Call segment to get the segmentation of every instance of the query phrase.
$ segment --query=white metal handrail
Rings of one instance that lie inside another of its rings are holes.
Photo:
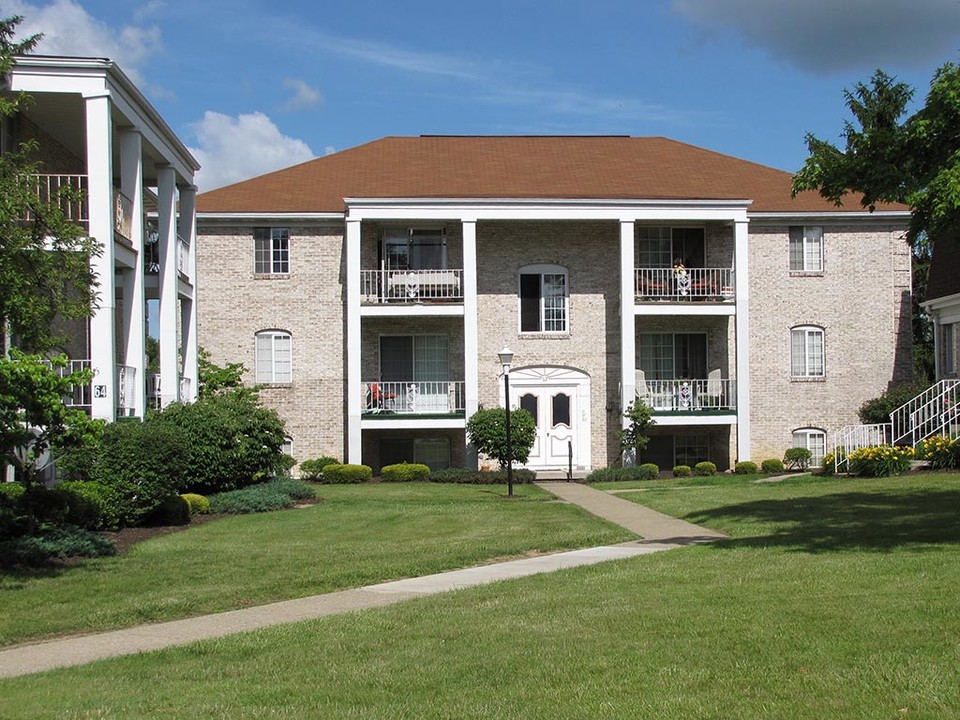
[[[403,414],[450,414],[463,413],[465,409],[465,383],[461,381],[425,381],[381,382],[363,382],[362,408],[366,414],[392,413]]]
[[[711,299],[719,301],[733,300],[735,295],[734,289],[733,272],[732,268],[664,268],[635,268],[635,290],[637,299]]]
[[[463,299],[463,269],[425,269],[421,270],[361,270],[361,297],[363,302],[374,303],[419,302],[426,301],[461,302]]]
[[[960,380],[942,380],[892,412],[890,417],[894,432],[893,444],[898,445],[903,444],[914,446],[927,437],[939,434],[950,434],[950,430],[960,417]]]
[[[833,446],[835,471],[840,472],[847,464],[849,455],[854,451],[862,448],[889,444],[891,439],[893,427],[891,423],[881,423],[879,424],[851,425],[842,428],[834,433]]]
[[[735,393],[735,384],[730,378],[725,379],[685,379],[663,380],[646,380],[641,387],[636,388],[638,397],[653,409],[659,411],[675,411],[732,410],[736,408]]]

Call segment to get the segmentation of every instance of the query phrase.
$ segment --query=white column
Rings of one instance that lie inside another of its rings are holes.
[[[184,260],[184,270],[192,287],[192,294],[189,300],[182,300],[183,309],[181,322],[183,375],[191,381],[186,397],[180,397],[182,401],[191,402],[196,399],[199,387],[198,365],[197,286],[196,255],[196,186],[190,186],[179,189],[179,233],[187,245],[187,256]]]
[[[179,375],[177,318],[178,292],[176,198],[175,170],[168,166],[160,166],[158,170],[158,199],[159,261],[160,265],[159,282],[159,343],[161,386],[160,391],[161,408],[179,399]]]
[[[620,292],[621,366],[621,390],[619,414],[622,428],[627,427],[628,421],[622,414],[636,397],[636,371],[635,286],[635,270],[634,266],[635,248],[634,241],[636,224],[632,221],[620,221]],[[630,457],[624,457],[624,463],[634,463],[636,459],[630,451]]]
[[[749,303],[748,221],[745,219],[734,222],[735,261],[736,347],[737,400],[737,461],[747,461],[751,459],[750,384],[750,350]]]
[[[362,389],[361,366],[361,321],[360,312],[361,240],[361,221],[349,219],[346,223],[346,243],[347,261],[346,265],[347,311],[347,384],[346,388],[347,430],[347,455],[346,462],[357,464],[362,463],[361,406]]]
[[[468,420],[478,409],[479,405],[478,323],[476,221],[472,219],[462,221],[464,313],[464,370],[465,392],[465,413]],[[467,437],[466,466],[476,468],[477,464],[477,452]]]
[[[114,212],[112,160],[111,102],[107,94],[85,97],[87,173],[88,177],[87,196],[90,236],[96,239],[102,247],[102,254],[91,259],[91,266],[99,280],[99,303],[90,320],[90,360],[95,374],[92,384],[92,417],[110,420],[115,419],[116,403],[116,339],[115,330],[116,294],[114,272],[113,216]]]
[[[123,321],[126,334],[124,364],[134,369],[135,377],[133,400],[134,416],[144,417],[146,405],[146,326],[144,238],[143,207],[142,141],[139,131],[125,130],[120,135],[121,192],[132,202],[132,219],[130,229],[130,237],[136,253],[136,261],[134,269],[124,271],[123,294]]]

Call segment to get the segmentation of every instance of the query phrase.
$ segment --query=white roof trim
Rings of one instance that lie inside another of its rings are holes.
[[[911,215],[910,211],[859,211],[772,211],[750,212],[751,219],[758,221],[768,220],[783,221],[795,218],[807,221],[819,219],[830,220],[874,220],[878,222],[888,222],[892,220],[900,221],[909,219]]]
[[[205,212],[197,211],[197,219],[212,220],[251,220],[270,219],[290,221],[302,221],[323,220],[345,222],[345,213],[323,212],[229,212],[222,213],[218,212]]]
[[[920,303],[921,307],[927,310],[938,310],[955,305],[960,304],[960,293],[955,293],[950,295],[934,298]]]

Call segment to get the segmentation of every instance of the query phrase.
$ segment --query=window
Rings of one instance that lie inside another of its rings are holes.
[[[254,228],[255,274],[288,274],[290,262],[289,253],[289,228],[273,228],[261,227]]]
[[[939,326],[940,334],[939,340],[940,358],[940,365],[939,372],[941,376],[953,375],[956,371],[955,354],[955,328],[954,324],[944,324]]]
[[[792,432],[793,443],[793,447],[800,447],[807,448],[811,453],[811,466],[821,466],[826,452],[826,434],[823,430],[815,428],[802,428]]]
[[[801,227],[797,226],[789,228],[789,268],[791,272],[823,272],[823,232],[822,227]]]
[[[281,446],[281,452],[291,458],[293,458],[293,440],[290,436],[286,436]]]
[[[264,331],[256,334],[256,383],[292,383],[292,357],[291,338],[290,334],[282,331]]]
[[[707,461],[709,458],[709,454],[710,444],[708,435],[677,435],[674,439],[674,465],[687,465],[693,468],[698,462]]]
[[[383,237],[383,258],[386,270],[430,270],[447,268],[447,237],[443,228],[422,229],[386,228]]]
[[[644,372],[646,380],[701,379],[707,378],[707,360],[706,333],[642,333],[639,337],[639,367]]]
[[[824,333],[822,329],[817,327],[796,327],[791,330],[791,377],[824,377]]]
[[[521,269],[519,283],[520,332],[529,332],[560,333],[568,331],[567,292],[567,274],[564,268],[557,266],[530,266]]]
[[[705,255],[705,228],[674,228],[658,226],[640,226],[638,230],[637,255],[638,268],[672,268],[678,261],[686,267],[704,267]]]

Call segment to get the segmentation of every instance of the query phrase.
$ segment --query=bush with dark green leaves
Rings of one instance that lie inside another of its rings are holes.
[[[427,480],[431,482],[440,483],[473,484],[483,485],[494,484],[507,484],[507,470],[488,471],[465,468],[448,468],[431,472]],[[513,470],[513,483],[518,484],[528,484],[534,482],[536,478],[536,473],[530,470],[519,468]]]
[[[640,466],[633,466],[609,468],[598,468],[587,475],[584,481],[588,483],[607,482],[618,482],[644,480],[648,480],[653,479],[659,476],[659,467],[653,464],[645,464]]]
[[[204,495],[236,489],[264,481],[285,473],[291,466],[292,459],[282,452],[285,436],[283,422],[274,410],[261,407],[253,396],[242,394],[227,394],[206,396],[191,404],[172,404],[151,419],[147,425],[175,429],[187,436],[186,467],[180,476],[179,492],[192,492]]]
[[[190,445],[184,432],[174,426],[151,421],[144,422],[117,422],[107,425],[104,429],[99,458],[91,473],[94,480],[113,489],[118,495],[122,504],[121,523],[135,526],[169,497],[178,493],[188,466],[188,454]]]
[[[509,459],[516,464],[526,464],[536,437],[536,424],[532,416],[528,411],[521,409],[511,411],[511,428],[509,448],[506,439],[506,411],[502,408],[490,408],[476,411],[467,421],[467,433],[478,452],[487,457],[497,460],[501,468],[506,468]]]
[[[279,479],[272,481],[250,486],[240,489],[216,494],[209,497],[211,513],[219,513],[240,514],[270,511],[294,506],[300,500],[315,498],[315,490],[304,482],[290,479]]]
[[[400,463],[381,467],[380,477],[385,482],[418,482],[428,480],[430,473],[430,468],[426,465],[414,463]]]
[[[791,447],[786,450],[783,459],[784,464],[787,468],[801,470],[807,470],[810,464],[812,456],[812,452],[808,449],[804,447]]]
[[[734,473],[737,474],[754,474],[758,472],[758,467],[756,463],[751,461],[740,461],[735,464]]]
[[[890,389],[882,395],[867,401],[862,404],[858,412],[862,424],[877,424],[890,422],[890,414],[930,387],[928,382],[920,382],[908,384],[899,385]]]
[[[673,467],[672,472],[674,477],[690,477],[693,472],[692,468],[689,465],[681,464]]]
[[[714,463],[707,461],[697,463],[694,467],[694,471],[697,476],[712,476],[716,474],[717,468]]]
[[[644,463],[637,467],[641,479],[656,479],[659,477],[660,467],[653,463]]]
[[[782,461],[774,458],[775,459],[766,459],[761,462],[761,471],[768,474],[775,473],[780,473],[784,471],[784,465]]]
[[[98,533],[66,524],[57,526],[48,526],[43,528],[36,534],[0,541],[0,565],[5,567],[38,566],[49,564],[52,560],[74,557],[98,557],[116,554],[116,547],[111,541]]]
[[[99,482],[91,481],[64,481],[53,488],[69,493],[73,497],[73,501],[68,501],[69,507],[67,520],[71,523],[84,528],[94,530],[118,530],[124,517],[124,501],[115,488]]]
[[[321,456],[321,458],[305,460],[299,464],[299,471],[300,479],[312,481],[318,481],[322,479],[323,471],[326,466],[336,464],[340,464],[340,461],[330,456]]]
[[[171,495],[166,498],[145,517],[144,524],[152,526],[177,526],[189,524],[191,519],[191,511],[189,502],[181,495]]]
[[[333,464],[325,467],[323,473],[322,482],[330,484],[343,484],[367,482],[372,479],[372,470],[369,466],[353,464]]]

